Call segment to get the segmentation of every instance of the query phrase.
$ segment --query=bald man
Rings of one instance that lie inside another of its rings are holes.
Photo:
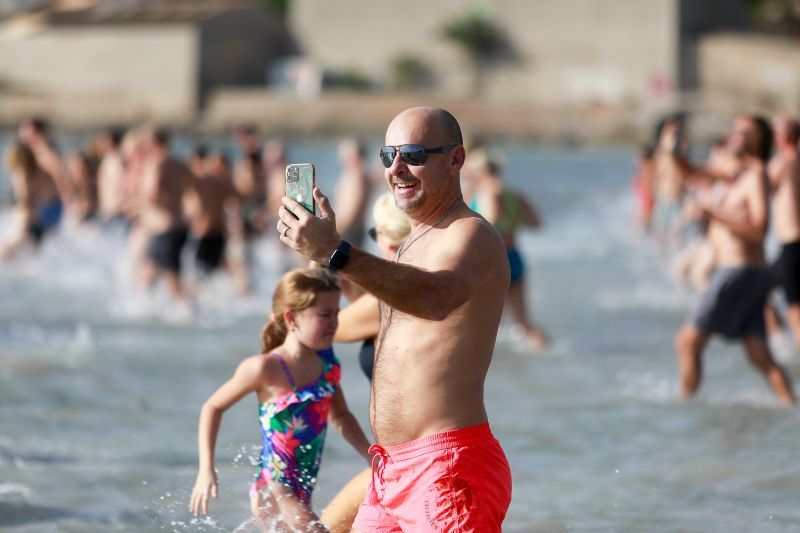
[[[397,206],[410,216],[412,230],[392,263],[343,242],[336,231],[336,220],[327,198],[316,188],[315,194],[322,216],[314,217],[293,200],[283,197],[277,228],[284,243],[308,258],[326,264],[377,297],[381,303],[381,325],[377,341],[370,412],[371,424],[377,443],[370,450],[373,455],[373,479],[353,527],[361,531],[442,531],[463,530],[500,531],[511,497],[511,474],[505,455],[489,428],[484,402],[483,390],[509,285],[509,268],[502,239],[492,225],[467,207],[462,198],[459,174],[466,158],[460,128],[454,117],[443,109],[422,107],[402,111],[389,125],[380,155]]]
[[[800,351],[800,159],[798,152],[798,142],[800,138],[800,125],[795,118],[781,116],[773,120],[776,153],[771,160],[768,169],[772,192],[771,213],[776,235],[781,244],[781,252],[774,269],[785,291],[788,305],[788,321],[793,334],[796,348]]]

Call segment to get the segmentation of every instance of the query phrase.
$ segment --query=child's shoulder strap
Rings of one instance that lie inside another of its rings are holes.
[[[279,354],[275,352],[270,352],[278,361],[282,367],[287,378],[292,388],[292,389],[296,388],[295,382],[286,362],[284,360]]]

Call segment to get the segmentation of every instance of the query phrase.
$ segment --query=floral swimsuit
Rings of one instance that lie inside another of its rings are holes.
[[[324,363],[320,378],[298,389],[285,362],[278,354],[272,353],[281,364],[292,387],[291,391],[273,400],[259,404],[259,416],[263,445],[258,475],[251,487],[251,494],[274,482],[288,486],[302,502],[309,504],[320,464],[332,398],[338,388],[341,372],[340,365],[331,348],[317,353]]]

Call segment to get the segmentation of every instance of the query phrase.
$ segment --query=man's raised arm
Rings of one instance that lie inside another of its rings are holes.
[[[502,255],[502,243],[491,227],[473,218],[453,222],[447,230],[449,237],[438,242],[443,242],[430,262],[433,268],[427,269],[386,261],[357,248],[351,248],[348,261],[341,273],[391,307],[401,312],[429,320],[441,320],[469,300],[492,275],[493,263],[485,259],[493,253]],[[305,256],[322,264],[327,264],[329,256],[342,242],[335,230],[335,216],[326,197],[316,188],[314,194],[320,208],[321,217],[314,217],[293,200],[284,197],[278,224],[283,242]]]

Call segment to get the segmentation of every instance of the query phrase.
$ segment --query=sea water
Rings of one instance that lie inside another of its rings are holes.
[[[509,458],[515,488],[504,531],[776,532],[800,529],[800,462],[800,418],[796,410],[780,408],[761,377],[749,367],[739,346],[714,341],[706,354],[705,381],[698,397],[689,403],[676,400],[677,372],[671,340],[697,296],[673,283],[666,265],[637,229],[630,184],[634,149],[569,149],[505,143],[505,180],[528,196],[542,212],[543,228],[520,234],[519,245],[527,266],[526,292],[535,318],[554,343],[540,355],[528,350],[507,322],[501,329],[485,391],[491,426]],[[133,285],[123,234],[86,227],[64,227],[34,255],[0,266],[0,530],[37,532],[174,531],[251,531],[247,494],[259,448],[256,398],[245,398],[225,414],[217,445],[220,496],[210,502],[210,516],[195,520],[187,509],[197,467],[197,421],[201,403],[230,376],[241,358],[256,353],[271,291],[286,262],[274,238],[257,242],[254,260],[255,292],[245,297],[234,296],[224,275],[212,280],[198,298],[194,317],[180,314],[162,289],[144,297]],[[344,482],[366,465],[335,431],[330,430],[313,502],[320,511]],[[367,429],[368,385],[358,367],[353,346],[337,345],[348,404]],[[290,144],[291,160],[316,162],[320,184],[330,192],[337,170],[334,141],[306,141]],[[782,357],[795,379],[800,373],[797,356],[784,352]],[[7,209],[0,214],[0,236],[8,231],[12,219]]]

